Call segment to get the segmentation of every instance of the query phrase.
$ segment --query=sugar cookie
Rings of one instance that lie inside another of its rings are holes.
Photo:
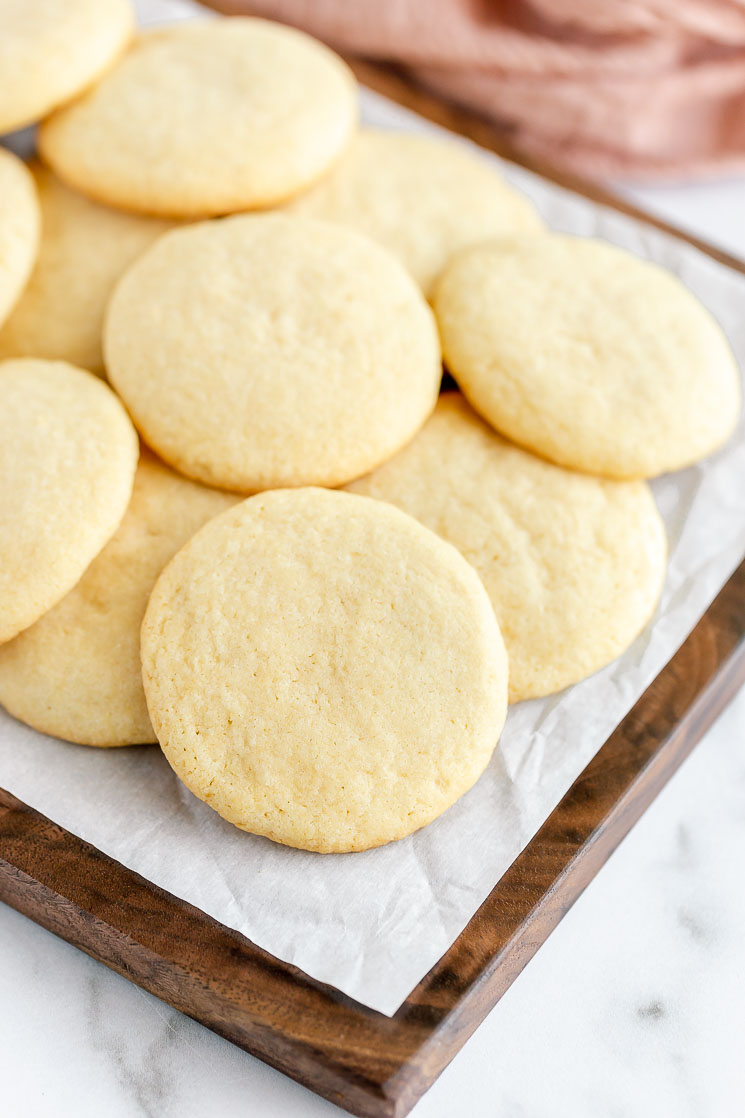
[[[157,741],[147,713],[142,686],[140,660],[140,628],[149,596],[156,579],[169,559],[207,520],[228,508],[237,499],[220,491],[208,489],[178,476],[145,450],[136,472],[131,502],[117,531],[76,585],[58,604],[14,639],[0,646],[0,702],[11,714],[44,733],[78,743],[97,746],[120,746]]]
[[[39,206],[33,179],[24,163],[9,151],[0,149],[0,326],[6,318],[19,298],[31,272],[38,248],[40,223]]]
[[[194,225],[164,234],[125,274],[112,297],[105,326],[104,350],[108,376],[126,403],[145,440],[169,463],[195,480],[242,492],[306,484],[337,485],[369,471],[411,438],[435,405],[441,374],[439,346],[433,315],[415,284],[397,260],[368,239],[334,224],[291,216],[245,215]]]
[[[165,755],[179,777],[198,796],[235,825],[286,844],[320,852],[363,850],[402,837],[433,820],[474,784],[490,759],[505,718],[507,669],[503,643],[486,592],[474,571],[454,548],[392,506],[344,493],[305,488],[260,494],[223,513],[195,535],[166,568],[153,591],[142,628],[143,677],[149,712]]]
[[[20,359],[0,363],[0,644],[32,624],[72,588],[118,527],[130,498],[139,449],[136,434],[118,398],[95,376],[61,362]]]
[[[144,34],[116,68],[81,99],[50,117],[40,129],[40,152],[65,181],[99,201],[139,212],[180,217],[200,217],[269,206],[288,199],[317,180],[340,154],[355,129],[357,112],[356,81],[346,65],[331,50],[299,31],[263,20],[237,18],[189,23]]]
[[[40,200],[42,231],[38,257],[29,281],[20,299],[0,331],[0,357],[33,356],[66,361],[99,374],[103,373],[101,338],[106,303],[116,283],[128,266],[163,232],[172,226],[166,221],[129,214],[99,205],[67,187],[48,169],[38,164],[32,168]]]
[[[664,578],[666,557],[665,530],[648,486],[642,481],[625,482],[591,477],[555,466],[503,440],[484,423],[457,393],[442,395],[435,412],[418,436],[392,460],[350,487],[355,492],[391,502],[455,545],[481,575],[499,621],[509,658],[511,701],[553,693],[591,674],[622,653],[652,616]]]
[[[108,68],[124,48],[133,31],[135,14],[126,0],[1,0],[0,14],[0,134],[33,124],[56,107],[82,91]]]
[[[730,347],[714,318],[676,278],[659,267],[601,241],[556,235],[473,247],[456,256],[439,280],[434,299],[446,363],[475,409],[505,436],[564,466],[618,478],[650,477],[689,465],[718,448],[732,433],[740,409],[740,378]]]
[[[396,254],[428,295],[439,272],[456,250],[490,237],[534,234],[543,230],[542,222],[528,199],[509,186],[488,162],[458,144],[409,133],[364,129],[355,137],[346,153],[328,176],[289,205],[292,212],[339,222],[371,237]]]

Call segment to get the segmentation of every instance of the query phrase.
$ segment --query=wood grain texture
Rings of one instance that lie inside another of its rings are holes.
[[[745,679],[745,562],[736,572],[678,652],[608,740],[495,888],[449,951],[413,991],[393,1018],[384,1017],[304,975],[179,899],[173,897],[0,790],[0,899],[180,1010],[339,1105],[364,1118],[401,1118],[436,1078],[519,973]],[[487,147],[509,155],[509,148],[488,124],[412,89],[399,74],[355,64],[360,76],[372,86]],[[584,195],[639,216],[598,189],[582,187]],[[539,173],[572,188],[572,180],[539,167]],[[710,254],[743,272],[744,266],[713,250]]]

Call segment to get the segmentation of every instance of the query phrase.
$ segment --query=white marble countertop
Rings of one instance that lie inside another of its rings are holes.
[[[413,1112],[419,1118],[699,1118],[732,1118],[742,1113],[745,1094],[745,878],[745,690],[719,720],[484,1023]],[[4,1076],[0,1113],[17,1118],[217,1118],[246,1115],[252,1118],[309,1118],[341,1112],[0,904],[0,1067]],[[745,179],[712,184],[626,191],[639,205],[745,258]]]

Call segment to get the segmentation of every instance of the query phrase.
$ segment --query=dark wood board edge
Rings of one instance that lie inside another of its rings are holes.
[[[415,1104],[506,990],[745,679],[745,562],[736,572],[677,653],[594,758],[450,948],[392,1018],[375,1013],[268,954],[193,907],[163,891],[4,792],[0,792],[0,899],[185,1013],[339,1105],[364,1118],[401,1118]]]
[[[0,790],[0,899],[149,991],[320,1094],[363,1118],[398,1118],[407,1114],[506,990],[745,679],[745,567],[743,563],[675,656],[594,758],[450,948],[391,1019],[375,1013],[273,957],[188,904],[163,891]],[[395,101],[566,188],[678,237],[742,273],[744,263],[646,214],[608,192],[521,156],[494,124],[428,95],[398,69],[350,60],[361,81]]]

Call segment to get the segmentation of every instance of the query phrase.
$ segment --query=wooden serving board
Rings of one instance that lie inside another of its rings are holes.
[[[484,902],[457,940],[391,1018],[378,1014],[254,946],[250,941],[139,876],[16,799],[0,789],[0,899],[206,1026],[354,1114],[371,1118],[398,1118],[408,1113],[507,989],[745,679],[745,566],[743,562],[672,660],[633,707]],[[354,63],[360,80],[391,98],[570,189],[650,223],[643,214],[602,191],[517,158],[506,138],[483,120],[427,96],[393,70]],[[687,236],[683,238],[742,273],[745,265]],[[651,223],[675,234],[668,225]]]

